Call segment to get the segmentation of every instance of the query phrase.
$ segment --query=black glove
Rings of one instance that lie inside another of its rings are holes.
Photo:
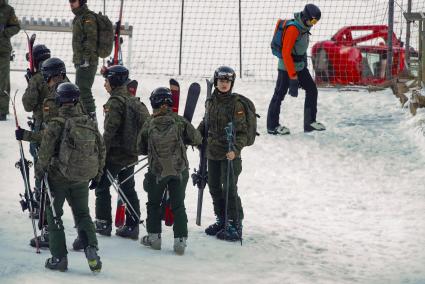
[[[97,188],[98,184],[98,182],[96,178],[94,178],[90,180],[89,185],[89,189],[92,190]]]
[[[24,137],[25,130],[19,127],[17,127],[19,128],[15,130],[15,134],[16,140],[20,140],[19,141],[23,140],[23,135]]]
[[[293,97],[297,97],[298,95],[298,93],[299,83],[297,79],[290,79],[289,84],[289,94]]]

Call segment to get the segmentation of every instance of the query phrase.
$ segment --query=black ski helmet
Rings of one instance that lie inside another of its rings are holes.
[[[87,0],[79,0],[79,3],[80,7],[86,4],[87,4]]]
[[[218,79],[223,79],[227,80],[231,82],[231,89],[233,88],[236,76],[236,74],[234,70],[230,67],[226,66],[221,66],[217,68],[214,73],[214,87],[217,87],[217,83]]]
[[[151,105],[153,109],[157,109],[161,107],[163,104],[167,104],[170,107],[174,106],[173,105],[172,95],[170,89],[165,87],[159,87],[154,90],[151,94],[150,99]]]
[[[40,66],[43,61],[51,57],[50,49],[49,49],[43,44],[39,44],[41,45],[36,45],[33,47],[32,54],[34,67],[38,70],[41,66]],[[30,54],[26,53],[26,60],[29,61],[29,55]]]
[[[62,75],[64,79],[66,75],[66,68],[64,63],[61,59],[53,57],[46,60],[42,63],[41,68],[41,72],[43,76],[45,82],[49,82],[49,80],[53,77],[61,75]]]
[[[80,91],[77,85],[74,84],[69,82],[66,82],[64,83],[59,84],[56,90],[56,98],[55,96],[56,103],[60,106],[65,103],[71,103],[75,104],[79,101]]]
[[[301,17],[305,25],[308,20],[316,19],[318,21],[319,21],[321,17],[321,13],[320,8],[313,4],[306,4],[302,12],[301,13]]]
[[[124,85],[127,81],[129,77],[129,70],[125,67],[121,65],[115,65],[106,69],[106,70],[103,74],[104,78],[108,80],[111,87],[118,87]]]

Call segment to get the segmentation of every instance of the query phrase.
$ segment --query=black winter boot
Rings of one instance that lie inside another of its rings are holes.
[[[220,232],[217,233],[217,238],[223,240],[230,241],[235,242],[233,241],[238,241],[242,239],[242,224],[239,225],[238,222],[232,221],[234,220],[229,220],[229,224],[228,224],[227,228],[223,228]]]
[[[205,233],[208,235],[213,236],[217,235],[218,232],[224,228],[224,218],[218,217],[216,217],[216,222],[213,224],[212,224],[205,229]]]
[[[130,226],[124,225],[126,226],[121,227],[116,230],[116,235],[124,238],[128,238],[130,239],[137,240],[139,235],[139,227],[138,225],[134,226]]]
[[[95,225],[96,233],[98,233],[101,235],[107,236],[111,236],[112,226],[108,221],[104,220],[97,220],[99,219],[95,220]]]
[[[100,258],[97,254],[97,248],[93,246],[89,246],[85,248],[85,254],[91,271],[96,272],[100,272],[102,267],[102,261],[101,263]]]

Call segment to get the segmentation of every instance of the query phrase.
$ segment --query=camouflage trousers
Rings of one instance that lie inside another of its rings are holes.
[[[9,95],[10,91],[10,54],[0,54],[0,114],[8,114],[9,112],[9,97],[3,92],[6,91]]]
[[[63,214],[63,207],[65,199],[67,200],[71,207],[80,240],[83,242],[84,247],[88,246],[88,245],[97,247],[98,244],[96,235],[94,225],[90,216],[88,204],[89,191],[88,188],[88,182],[73,182],[62,179],[54,179],[49,175],[49,183],[53,198],[53,204],[56,214],[56,219],[50,206],[46,209],[49,234],[49,246],[52,256],[60,258],[67,255],[66,241],[63,224],[61,217]]]
[[[237,158],[232,161],[233,165],[233,171],[230,169],[229,184],[227,184],[227,176],[228,160],[212,160],[208,159],[208,183],[209,189],[213,202],[214,211],[215,215],[221,218],[224,218],[225,212],[225,205],[226,191],[228,187],[228,218],[234,220],[243,219],[244,215],[240,197],[239,196],[237,190],[238,190],[237,186],[238,178],[242,170],[242,162],[240,158]]]
[[[158,181],[156,176],[149,171],[145,174],[145,178],[143,183],[144,189],[148,193],[147,211],[146,228],[148,233],[162,233],[161,222],[163,212],[161,204],[165,190],[169,190],[172,214],[174,214],[174,222],[173,229],[175,238],[184,237],[188,237],[187,222],[188,222],[186,213],[185,202],[184,204],[186,187],[189,176],[190,175],[187,169],[182,172],[181,177],[173,176],[168,176]]]
[[[76,67],[76,79],[75,83],[79,88],[81,93],[80,94],[81,101],[86,112],[89,113],[96,111],[95,101],[93,97],[92,90],[91,91],[94,81],[98,66],[96,65],[91,65],[86,68]]]

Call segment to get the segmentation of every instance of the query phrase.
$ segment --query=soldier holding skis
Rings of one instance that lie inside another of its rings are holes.
[[[157,250],[161,249],[161,202],[165,190],[167,189],[170,195],[171,209],[174,216],[174,250],[176,254],[183,255],[186,247],[186,241],[188,236],[186,211],[184,202],[186,185],[189,176],[188,167],[189,167],[186,152],[186,145],[198,146],[202,141],[200,133],[194,128],[190,122],[172,111],[173,102],[171,91],[167,88],[161,87],[154,90],[150,96],[150,100],[153,110],[153,114],[143,127],[142,134],[142,154],[148,154],[149,167],[148,171],[145,175],[145,179],[143,184],[144,190],[148,193],[147,212],[147,234],[141,241],[142,244]]]
[[[112,229],[111,200],[110,187],[111,183],[107,174],[108,170],[113,177],[117,177],[120,182],[131,176],[122,186],[122,190],[129,202],[131,207],[136,211],[137,216],[134,216],[127,211],[125,225],[116,231],[116,235],[126,238],[138,239],[139,231],[140,205],[137,193],[135,190],[134,171],[134,164],[137,162],[139,154],[137,150],[131,148],[131,146],[137,143],[135,133],[137,134],[137,128],[141,129],[144,123],[149,116],[146,106],[135,97],[131,96],[126,85],[129,80],[129,71],[126,67],[119,65],[114,65],[104,71],[105,83],[105,89],[111,96],[103,107],[105,116],[103,136],[106,148],[106,163],[104,172],[99,184],[91,184],[91,188],[95,188],[96,198],[96,232],[102,235],[110,236]],[[137,125],[132,126],[137,117],[139,119]]]
[[[219,239],[230,241],[242,240],[242,221],[244,217],[241,201],[237,191],[237,186],[238,178],[242,170],[241,150],[247,145],[247,138],[248,132],[247,128],[245,108],[239,100],[237,94],[232,93],[236,75],[232,68],[225,66],[221,66],[214,71],[214,85],[215,89],[211,97],[206,104],[205,114],[208,125],[208,137],[204,137],[207,141],[208,184],[213,203],[216,222],[205,229],[207,235],[215,236]],[[235,139],[233,149],[229,150],[225,127],[231,122],[235,133]],[[199,132],[204,133],[205,121],[204,119],[198,127]],[[227,206],[229,224],[225,229],[225,218],[226,208]],[[233,166],[232,171],[228,171],[228,160],[232,161]],[[228,194],[228,199],[226,205],[226,190]]]
[[[20,26],[14,10],[10,5],[8,5],[6,0],[0,0],[0,121],[5,121],[9,112],[9,99],[8,95],[10,92],[10,64],[12,48],[10,38],[15,35],[20,31]]]

